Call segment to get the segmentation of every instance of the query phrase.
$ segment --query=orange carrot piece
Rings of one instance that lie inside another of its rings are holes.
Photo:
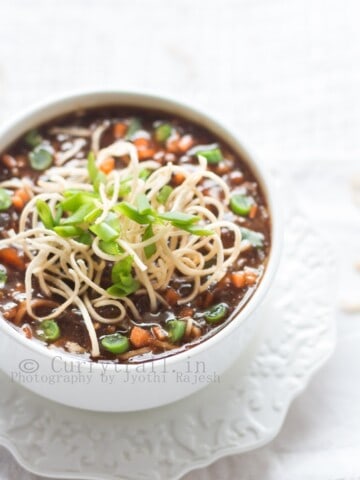
[[[15,191],[15,195],[20,197],[23,201],[25,203],[27,203],[29,201],[30,197],[28,191],[24,189],[19,189]]]
[[[19,270],[25,270],[26,267],[25,262],[23,257],[19,255],[19,253],[16,249],[12,247],[10,247],[6,248],[0,249],[0,262],[2,262],[15,268]]]
[[[258,208],[257,204],[253,204],[250,209],[249,216],[250,219],[254,219],[256,216]]]
[[[11,169],[16,167],[17,165],[16,159],[10,155],[6,154],[2,156],[2,162],[7,168]]]
[[[152,144],[150,140],[142,137],[135,139],[133,142],[137,149],[138,153],[139,160],[142,160],[153,157],[157,151],[153,148]]]
[[[114,158],[110,156],[103,160],[99,166],[99,168],[103,173],[108,174],[115,169],[115,160]]]
[[[187,134],[183,136],[182,136],[178,142],[178,143],[177,147],[180,152],[183,153],[187,152],[194,144],[195,142],[192,136],[193,135]]]
[[[119,122],[114,125],[113,130],[114,137],[118,139],[124,137],[127,131],[128,127],[126,124],[122,123]]]
[[[245,273],[243,272],[233,272],[231,275],[231,281],[233,285],[237,288],[242,288],[246,286],[246,282]]]
[[[172,153],[179,153],[179,140],[178,136],[173,137],[173,136],[169,138],[166,143],[166,148],[167,152]]]
[[[22,211],[24,207],[25,203],[21,197],[21,196],[14,194],[12,198],[12,203],[16,210],[18,211]]]
[[[149,331],[140,327],[136,326],[134,326],[131,331],[130,338],[130,340],[132,344],[135,348],[141,348],[147,346],[151,343],[152,337]]]
[[[180,173],[182,172],[178,172],[174,174],[173,173],[172,179],[172,183],[177,186],[182,184],[184,182],[185,178],[184,174]]]
[[[165,293],[164,295],[165,299],[170,306],[171,306],[175,305],[180,298],[180,295],[172,288],[168,288]]]
[[[194,313],[194,310],[190,307],[183,307],[179,313],[179,318],[192,317]]]
[[[33,336],[31,328],[27,325],[24,325],[22,328],[24,334],[27,339],[31,339]]]
[[[245,274],[245,281],[247,286],[251,286],[255,284],[257,280],[257,276],[258,277],[256,273],[251,271],[246,271]]]

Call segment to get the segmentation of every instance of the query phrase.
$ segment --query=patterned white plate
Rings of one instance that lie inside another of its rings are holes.
[[[283,255],[279,272],[267,301],[256,314],[261,316],[261,331],[232,369],[222,376],[220,382],[211,384],[197,394],[171,405],[153,410],[127,414],[103,414],[80,411],[55,404],[33,395],[0,374],[0,443],[10,449],[21,464],[30,471],[50,477],[95,480],[164,480],[177,479],[190,470],[209,464],[222,456],[248,451],[269,442],[279,432],[289,406],[294,397],[305,388],[312,374],[327,360],[335,345],[335,331],[332,306],[328,303],[332,293],[330,283],[332,258],[322,240],[300,213],[292,212],[291,219],[287,221]]]

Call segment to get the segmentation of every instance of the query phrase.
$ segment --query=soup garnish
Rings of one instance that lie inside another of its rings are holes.
[[[262,277],[270,245],[270,222],[265,199],[254,175],[238,155],[210,132],[190,122],[158,112],[138,111],[119,107],[76,113],[31,131],[2,154],[3,169],[0,179],[0,259],[2,280],[0,306],[3,316],[27,336],[76,354],[86,354],[95,360],[110,359],[117,362],[144,361],[175,353],[190,347],[222,328],[249,299]]]

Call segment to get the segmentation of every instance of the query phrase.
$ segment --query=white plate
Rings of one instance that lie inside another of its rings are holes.
[[[222,456],[248,451],[269,442],[278,433],[290,404],[296,395],[304,389],[313,373],[327,360],[335,345],[335,330],[332,306],[328,304],[331,293],[332,257],[321,239],[301,214],[292,211],[291,219],[287,219],[283,256],[277,278],[267,301],[256,314],[261,316],[262,330],[233,368],[220,378],[220,383],[213,383],[198,393],[174,404],[157,409],[128,414],[100,414],[76,410],[55,404],[34,395],[0,375],[0,443],[10,449],[21,464],[32,472],[51,477],[94,480],[164,480],[177,479],[190,470],[209,464]]]

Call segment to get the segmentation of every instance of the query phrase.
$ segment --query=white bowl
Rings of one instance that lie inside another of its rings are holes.
[[[271,217],[271,250],[265,273],[260,284],[250,300],[234,319],[211,338],[188,350],[167,358],[135,365],[123,365],[95,363],[47,348],[36,342],[28,340],[3,319],[0,319],[0,367],[13,381],[18,382],[39,395],[67,405],[84,409],[109,412],[132,411],[156,407],[175,401],[191,394],[212,382],[221,382],[221,375],[239,355],[259,327],[252,314],[262,301],[270,285],[278,264],[281,241],[279,222],[279,213],[275,204],[274,195],[263,167],[251,157],[231,132],[208,116],[183,104],[157,96],[128,92],[109,91],[78,94],[64,97],[32,109],[9,124],[0,133],[0,151],[4,151],[9,144],[33,127],[80,108],[123,105],[161,110],[186,118],[202,125],[229,144],[249,165],[255,174],[266,196]]]

